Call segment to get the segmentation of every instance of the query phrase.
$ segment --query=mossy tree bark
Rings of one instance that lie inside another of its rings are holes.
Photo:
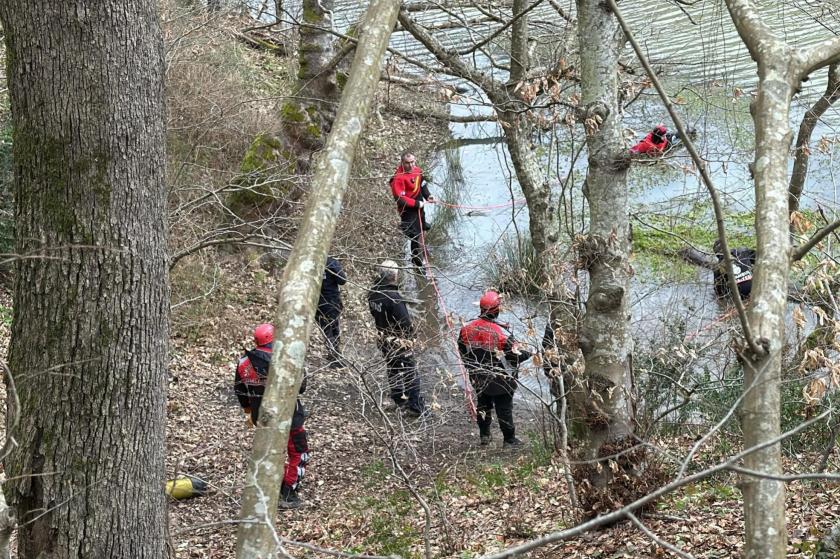
[[[20,397],[20,427],[13,435],[19,444],[6,461],[6,496],[19,521],[18,546],[20,558],[162,558],[165,554],[164,439],[169,327],[165,171],[164,53],[155,1],[8,0],[0,3],[0,16],[5,32],[14,134],[14,177],[17,262],[13,322],[9,363]]]
[[[264,394],[243,494],[237,542],[237,558],[246,559],[277,557],[279,540],[275,530],[274,521],[283,472],[291,420],[300,385],[309,336],[317,304],[326,257],[333,237],[357,144],[366,122],[380,76],[382,59],[395,23],[399,5],[399,0],[372,0],[366,14],[363,29],[334,125],[324,150],[318,157],[310,195],[294,248],[284,269],[278,300],[278,311],[274,321],[278,327],[267,386]]]
[[[780,395],[782,350],[784,342],[784,325],[791,255],[789,234],[787,168],[792,135],[790,127],[790,104],[803,79],[815,70],[837,60],[840,55],[840,39],[827,40],[810,47],[796,48],[789,45],[766,25],[752,0],[726,0],[727,7],[741,37],[757,65],[759,82],[757,96],[751,106],[755,129],[755,179],[757,256],[748,319],[753,333],[758,339],[763,351],[759,356],[747,350],[742,355],[745,394],[742,403],[741,416],[745,448],[764,447],[749,454],[744,460],[744,467],[758,474],[745,477],[743,484],[745,516],[745,556],[749,559],[781,559],[786,555],[785,497],[784,482],[762,477],[782,474],[780,443],[768,444],[780,437]]]
[[[611,456],[613,461],[621,462],[621,468],[610,467],[609,460],[579,466],[575,477],[592,486],[580,488],[582,504],[601,504],[609,486],[618,477],[622,477],[636,467],[633,453],[615,459],[616,454],[631,446],[634,424],[631,358],[633,343],[629,327],[630,243],[627,173],[629,162],[622,135],[623,130],[619,102],[618,61],[625,39],[616,19],[600,0],[577,0],[579,42],[581,58],[581,98],[588,154],[588,165],[584,189],[590,212],[589,231],[578,247],[580,258],[589,274],[589,291],[585,314],[580,327],[580,345],[585,361],[585,399],[575,405],[583,412],[580,441],[583,458],[590,460]],[[620,505],[624,497],[617,495],[606,506]]]
[[[240,181],[246,188],[234,192],[228,200],[233,210],[239,212],[263,206],[272,198],[286,197],[297,198],[301,194],[296,188],[300,176],[311,173],[314,155],[323,148],[335,118],[340,95],[335,64],[331,65],[335,50],[335,37],[331,32],[334,0],[302,0],[303,17],[299,29],[297,80],[293,94],[281,105],[279,130],[257,136],[243,158]]]

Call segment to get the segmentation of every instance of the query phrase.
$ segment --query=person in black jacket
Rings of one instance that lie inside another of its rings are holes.
[[[386,362],[391,397],[399,408],[405,409],[410,415],[419,416],[425,411],[425,403],[420,391],[420,384],[413,352],[413,341],[415,333],[406,303],[398,290],[399,270],[397,264],[389,259],[380,264],[378,278],[368,293],[369,308],[375,322],[379,337],[378,344]]]
[[[327,341],[327,348],[331,359],[330,367],[336,368],[341,366],[339,361],[340,349],[340,329],[339,318],[343,307],[341,297],[340,286],[346,284],[346,277],[340,263],[333,256],[328,256],[324,270],[319,301],[316,313],[316,319]]]
[[[738,289],[742,299],[748,299],[751,293],[752,279],[752,270],[755,264],[756,255],[756,251],[752,249],[744,247],[729,250],[733,260],[733,272]],[[725,271],[724,258],[722,244],[719,240],[714,243],[713,248],[718,261],[718,267],[714,271],[714,285],[715,293],[721,298],[731,294]]]
[[[522,441],[516,438],[512,412],[513,396],[518,384],[518,365],[531,357],[531,353],[522,348],[510,334],[505,332],[506,326],[497,322],[501,306],[501,296],[495,291],[489,290],[482,295],[479,303],[480,309],[479,317],[463,326],[458,337],[458,347],[472,384],[477,394],[477,421],[479,428],[481,445],[489,445],[491,438],[492,410],[495,406],[499,426],[503,434],[505,446],[522,446]]]

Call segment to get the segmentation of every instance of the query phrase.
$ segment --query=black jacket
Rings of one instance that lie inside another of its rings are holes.
[[[752,270],[755,264],[756,254],[755,250],[742,247],[730,250],[733,260],[733,270],[740,295],[744,299],[749,297],[751,293],[752,277]],[[719,264],[718,268],[714,272],[714,286],[716,294],[720,297],[724,297],[730,294],[730,290],[724,270],[724,261],[723,254],[717,254]]]
[[[500,325],[492,320],[480,317],[463,326],[459,334],[458,347],[472,384],[479,395],[490,395],[513,394],[517,387],[518,365],[531,357],[531,353],[522,349],[515,353],[513,347],[516,342],[512,335],[508,335]]]
[[[383,350],[394,349],[401,345],[399,340],[406,341],[412,340],[415,333],[409,312],[405,301],[395,285],[380,279],[371,288],[368,293],[368,300],[370,312],[373,317],[380,336],[380,346]]]
[[[340,312],[343,307],[340,292],[340,287],[346,283],[346,276],[340,264],[335,258],[328,256],[324,271],[318,307],[320,312],[335,311]]]

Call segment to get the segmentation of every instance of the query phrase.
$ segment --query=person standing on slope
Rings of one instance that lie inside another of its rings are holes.
[[[424,248],[422,241],[421,233],[428,233],[429,226],[425,219],[424,205],[428,202],[435,202],[429,190],[422,171],[416,164],[416,156],[408,150],[402,154],[399,165],[390,181],[391,190],[395,200],[400,217],[400,229],[410,242],[411,260],[422,274],[424,270]]]
[[[245,413],[250,426],[257,425],[261,402],[267,380],[272,353],[274,328],[271,324],[265,323],[257,326],[254,331],[255,348],[247,351],[240,359],[236,368],[234,390],[240,405]],[[305,468],[310,458],[306,431],[304,425],[306,411],[298,397],[296,403],[287,445],[288,457],[281,489],[279,507],[286,509],[298,508],[303,504],[296,492],[305,473]],[[298,393],[304,393],[306,388],[305,375]]]
[[[480,442],[482,446],[489,444],[491,439],[492,410],[495,408],[498,421],[504,440],[504,446],[520,446],[524,443],[516,437],[512,410],[514,394],[518,386],[518,365],[531,357],[531,353],[525,350],[512,336],[505,332],[505,327],[497,321],[501,308],[501,297],[496,291],[488,290],[482,296],[479,303],[480,309],[479,317],[463,326],[459,332],[458,347],[477,397],[477,421],[480,433]]]

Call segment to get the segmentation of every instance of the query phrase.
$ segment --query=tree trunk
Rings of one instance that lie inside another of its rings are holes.
[[[789,108],[793,91],[787,71],[787,59],[783,56],[781,64],[759,66],[759,93],[753,105],[756,147],[755,160],[756,223],[757,257],[752,288],[752,303],[747,311],[752,331],[759,340],[766,340],[767,355],[761,357],[748,355],[743,359],[745,395],[741,412],[745,449],[780,436],[780,401],[781,355],[783,345],[790,245],[788,232],[787,181],[787,163],[791,137],[789,122]],[[786,546],[784,511],[785,488],[783,482],[748,477],[743,480],[747,558],[784,558]],[[782,472],[780,445],[776,444],[748,455],[743,462],[746,468],[756,471],[777,474]]]
[[[380,76],[382,58],[395,24],[399,6],[399,0],[373,0],[367,10],[363,32],[356,50],[348,84],[343,95],[333,130],[317,163],[310,196],[294,247],[284,270],[275,322],[278,328],[267,386],[264,394],[243,496],[237,543],[237,557],[241,559],[276,557],[276,535],[274,519],[284,468],[286,448],[293,410],[300,385],[310,331],[319,295],[323,269],[334,232],[359,138],[363,130]]]
[[[584,190],[590,208],[590,231],[579,247],[580,258],[589,273],[590,285],[585,315],[580,328],[580,346],[584,356],[588,399],[586,403],[584,453],[585,458],[592,459],[613,455],[629,446],[634,427],[632,396],[631,356],[633,344],[629,329],[630,245],[626,175],[629,165],[622,137],[622,123],[618,100],[618,61],[623,41],[617,21],[599,0],[578,0],[578,27],[581,58],[581,105],[585,110],[588,154],[588,167]],[[614,478],[614,471],[606,463],[587,468],[587,478],[596,491],[606,488]]]
[[[840,97],[840,63],[836,62],[829,67],[826,91],[805,114],[800,125],[795,146],[795,158],[788,189],[789,193],[789,213],[798,211],[800,199],[807,175],[810,152],[809,144],[812,132],[820,118]]]
[[[298,72],[295,96],[282,107],[282,131],[296,162],[298,173],[308,173],[311,167],[313,154],[322,149],[335,117],[339,94],[335,69],[324,69],[334,54],[334,37],[328,30],[332,28],[332,12],[335,0],[302,0],[303,24],[299,28]]]
[[[20,397],[21,415],[16,449],[6,460],[6,496],[19,521],[18,544],[20,558],[123,557],[160,559],[165,554],[164,437],[169,334],[165,160],[164,57],[155,2],[18,0],[0,3],[0,18],[5,29],[13,126],[16,215],[16,252],[23,257],[17,264],[10,364]]]
[[[840,39],[826,41],[805,49],[792,49],[764,23],[752,0],[726,0],[727,7],[741,37],[758,66],[758,94],[751,107],[755,128],[755,175],[757,256],[748,315],[750,326],[764,352],[760,356],[746,350],[741,357],[744,368],[744,393],[741,416],[745,450],[762,445],[763,449],[750,453],[744,460],[745,469],[776,476],[782,473],[780,443],[768,444],[780,437],[780,401],[781,357],[784,340],[784,323],[790,262],[787,169],[791,137],[789,109],[792,98],[805,76],[840,55]],[[782,559],[786,554],[785,499],[784,483],[765,478],[747,476],[743,482],[745,517],[745,558],[750,559]]]

